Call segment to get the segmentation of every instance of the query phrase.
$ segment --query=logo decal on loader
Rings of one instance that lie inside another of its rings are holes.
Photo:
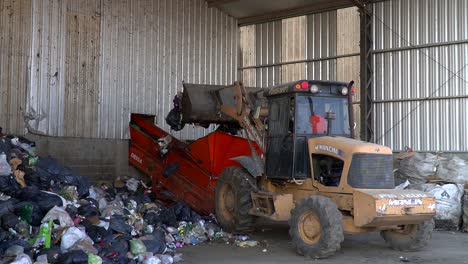
[[[343,151],[334,147],[329,146],[325,145],[316,145],[315,148],[315,150],[319,150],[328,152],[333,153],[340,156],[343,156]]]
[[[423,203],[421,199],[404,199],[400,200],[389,200],[388,205],[391,206],[414,206],[423,205]]]

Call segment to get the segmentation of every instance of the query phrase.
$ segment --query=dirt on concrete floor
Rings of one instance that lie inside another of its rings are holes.
[[[261,227],[253,234],[252,239],[259,241],[261,245],[250,248],[241,248],[231,244],[222,244],[218,243],[204,244],[185,248],[179,251],[183,253],[184,263],[214,263],[231,264],[252,263],[256,264],[279,263],[303,263],[331,264],[344,263],[348,264],[355,263],[377,263],[381,264],[400,263],[419,263],[468,264],[468,233],[435,231],[429,246],[418,252],[400,252],[388,248],[378,233],[346,236],[341,250],[331,258],[320,260],[307,259],[296,254],[290,241],[287,225],[271,225]],[[266,248],[266,252],[261,251]]]

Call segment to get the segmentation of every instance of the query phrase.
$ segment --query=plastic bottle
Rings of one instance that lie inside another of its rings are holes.
[[[42,245],[44,245],[44,248],[48,249],[51,245],[51,232],[53,224],[53,221],[51,220],[47,223],[43,223],[40,228],[40,230],[38,234],[34,240],[32,242],[32,246],[34,247],[38,247]]]
[[[21,148],[27,152],[30,156],[35,156],[35,148],[31,146],[30,145],[25,143],[21,143],[20,145],[20,149]]]
[[[6,158],[6,154],[2,152],[0,155],[0,176],[7,176],[11,174],[12,173],[11,168],[11,167],[8,162]]]

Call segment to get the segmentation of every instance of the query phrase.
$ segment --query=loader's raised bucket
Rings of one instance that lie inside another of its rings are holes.
[[[182,108],[183,122],[188,123],[214,123],[218,124],[234,122],[233,119],[219,111],[221,100],[216,96],[216,92],[228,86],[215,85],[193,84],[183,83],[184,88],[182,100]],[[234,99],[232,99],[231,105],[235,105]],[[232,98],[235,96],[232,93]]]
[[[435,215],[435,198],[428,194],[417,190],[391,190],[369,189],[355,189],[354,194],[354,225],[361,227],[372,227],[398,225],[413,224],[430,219]]]
[[[217,85],[195,84],[183,83],[184,89],[182,99],[182,121],[185,123],[216,124],[224,124],[235,123],[235,120],[221,112],[219,108],[223,105],[228,106],[236,106],[235,92],[234,85]],[[249,93],[260,90],[260,88],[246,88]]]

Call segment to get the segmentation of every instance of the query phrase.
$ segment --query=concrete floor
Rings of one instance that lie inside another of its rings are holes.
[[[261,242],[260,246],[249,248],[241,248],[231,244],[214,243],[188,247],[178,251],[183,254],[184,263],[217,263],[228,264],[253,263],[257,264],[276,263],[315,263],[319,264],[338,263],[380,263],[384,264],[397,263],[406,263],[399,258],[405,258],[410,263],[436,263],[451,264],[468,263],[468,233],[435,231],[428,247],[418,252],[403,252],[395,251],[387,247],[378,233],[349,236],[346,236],[341,251],[329,259],[319,260],[307,259],[296,254],[292,247],[289,237],[287,225],[269,225],[263,230],[257,231],[251,238]],[[267,252],[261,252],[266,247]]]

